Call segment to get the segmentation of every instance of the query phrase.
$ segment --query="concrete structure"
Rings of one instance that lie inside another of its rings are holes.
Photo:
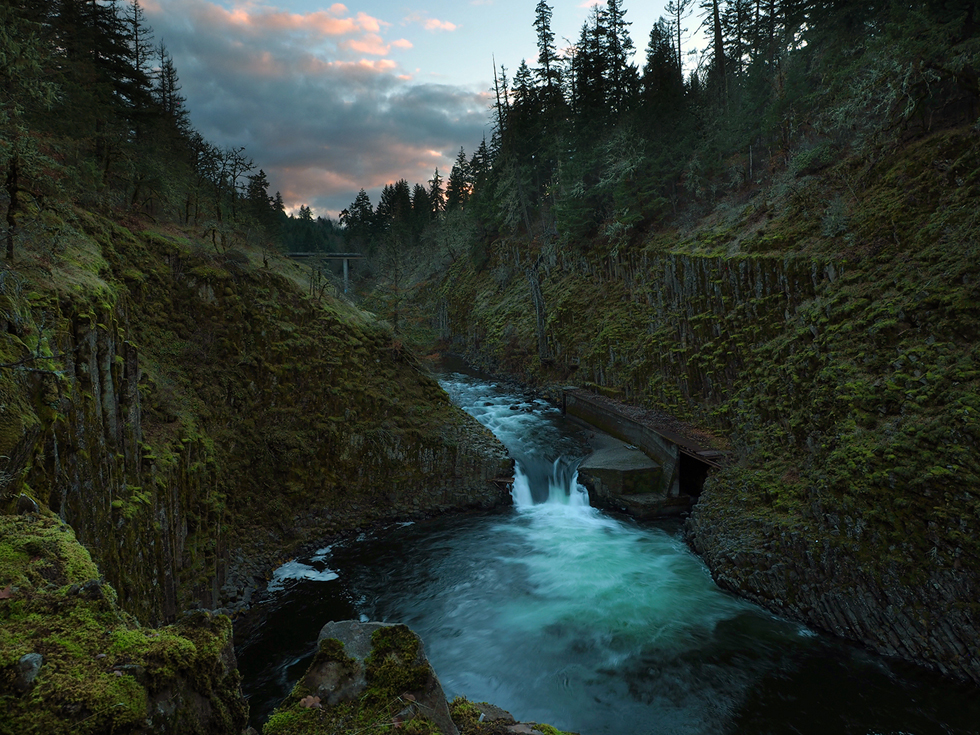
[[[347,293],[349,289],[349,264],[350,260],[357,260],[366,259],[365,255],[357,253],[332,253],[310,252],[296,252],[292,253],[287,253],[287,257],[303,260],[307,259],[315,262],[319,262],[331,260],[343,260],[343,279],[344,293]]]
[[[565,388],[563,392],[563,413],[597,428],[609,436],[603,437],[596,435],[591,442],[594,452],[579,465],[579,480],[588,488],[592,505],[620,510],[639,518],[653,518],[679,514],[690,509],[697,498],[709,469],[719,467],[724,453],[701,445],[689,438],[664,428],[654,428],[649,424],[627,416],[614,403],[577,388]]]

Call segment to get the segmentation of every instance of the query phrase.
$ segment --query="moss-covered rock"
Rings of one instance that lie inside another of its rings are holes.
[[[247,705],[241,694],[232,645],[230,619],[200,613],[183,619],[176,625],[160,629],[142,628],[136,620],[119,609],[114,588],[103,582],[87,551],[76,540],[71,528],[53,517],[37,515],[0,515],[0,709],[3,713],[2,732],[27,733],[241,733],[247,718]],[[34,660],[38,664],[30,677],[23,677],[23,662]]]
[[[416,735],[507,735],[517,732],[544,735],[568,735],[549,725],[516,722],[508,712],[487,703],[476,704],[460,697],[448,704],[439,680],[425,656],[421,639],[405,625],[372,622],[343,621],[329,623],[321,630],[314,659],[287,699],[278,707],[263,729],[263,735],[309,735],[320,733],[380,735],[395,730]]]
[[[362,732],[375,735],[395,728],[418,735],[458,735],[439,681],[424,655],[422,643],[418,636],[404,625],[344,621],[327,624],[321,632],[313,661],[290,695],[275,712],[263,729],[263,735],[293,735],[317,732]]]

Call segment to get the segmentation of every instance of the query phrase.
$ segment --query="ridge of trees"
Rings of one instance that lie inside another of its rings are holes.
[[[116,0],[4,0],[0,8],[0,210],[4,212],[2,237],[5,259],[14,260],[20,243],[52,246],[58,239],[45,230],[39,213],[65,199],[94,210],[134,212],[157,219],[197,226],[220,248],[233,242],[250,241],[300,250],[331,250],[343,244],[340,228],[328,219],[313,219],[307,206],[295,217],[287,216],[281,194],[270,195],[268,179],[241,147],[217,147],[193,129],[173,59],[162,40],[156,43],[139,0],[121,3]]]
[[[595,236],[628,238],[666,224],[682,212],[703,209],[724,195],[752,188],[776,170],[786,168],[795,153],[810,146],[813,159],[828,161],[851,142],[869,146],[934,125],[975,122],[980,114],[980,9],[970,0],[939,0],[860,2],[853,0],[688,0],[672,0],[648,34],[641,68],[633,64],[628,11],[622,0],[612,0],[593,6],[574,45],[559,51],[551,27],[553,7],[539,0],[533,16],[538,52],[536,68],[522,60],[513,74],[495,61],[490,115],[494,131],[468,159],[461,148],[448,179],[443,199],[428,207],[423,198],[434,189],[416,185],[418,196],[407,202],[408,183],[390,184],[381,195],[383,204],[397,194],[403,202],[397,209],[385,204],[373,210],[364,190],[341,217],[348,239],[369,251],[396,240],[404,248],[456,243],[444,253],[452,259],[471,247],[446,236],[446,220],[454,213],[452,226],[476,233],[478,242],[509,234],[552,238],[569,246],[586,247]],[[691,27],[698,22],[708,45],[698,53],[691,45]]]
[[[707,206],[718,196],[750,186],[774,168],[787,165],[792,150],[808,142],[834,153],[848,140],[879,141],[899,131],[955,121],[975,121],[980,113],[980,11],[971,0],[879,0],[671,0],[649,33],[640,68],[632,63],[631,22],[623,0],[593,6],[575,44],[561,50],[551,29],[552,5],[539,0],[531,20],[537,37],[536,67],[522,60],[513,75],[495,61],[491,134],[468,156],[462,147],[447,177],[436,170],[428,183],[393,182],[384,188],[376,209],[363,189],[337,222],[315,217],[305,204],[296,216],[287,216],[281,194],[270,195],[268,179],[241,147],[219,148],[193,129],[171,54],[146,23],[140,1],[96,0],[6,0],[0,6],[0,166],[3,251],[11,260],[21,240],[41,241],[38,212],[61,198],[104,211],[123,210],[200,227],[219,248],[236,239],[269,243],[289,251],[436,249],[450,260],[480,251],[480,244],[509,233],[550,237],[583,248],[595,235],[630,237],[661,225],[685,210]],[[690,26],[701,23],[709,45],[698,54],[691,46]]]

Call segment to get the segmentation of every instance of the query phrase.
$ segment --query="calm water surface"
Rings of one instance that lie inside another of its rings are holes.
[[[452,373],[441,381],[454,400],[499,436],[518,463],[512,510],[402,525],[319,550],[315,555],[282,566],[270,584],[269,598],[258,613],[262,622],[243,635],[237,651],[255,726],[261,723],[306,669],[319,628],[328,620],[351,619],[403,622],[418,632],[448,695],[493,702],[523,720],[546,722],[587,735],[689,735],[715,733],[911,734],[980,732],[980,692],[818,634],[723,592],[715,586],[703,564],[680,542],[677,524],[640,524],[591,509],[584,491],[575,481],[574,465],[585,451],[579,432],[548,405],[474,376]]]

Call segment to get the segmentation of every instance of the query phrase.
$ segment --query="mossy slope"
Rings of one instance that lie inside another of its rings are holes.
[[[229,558],[262,558],[267,565],[288,556],[302,543],[362,524],[471,506],[492,506],[505,500],[505,492],[487,481],[507,471],[503,448],[477,423],[451,405],[443,391],[373,318],[330,296],[309,289],[303,270],[287,262],[196,243],[191,232],[128,228],[83,211],[61,210],[59,246],[28,253],[3,273],[0,300],[0,384],[4,416],[0,460],[2,503],[9,512],[25,493],[69,522],[119,593],[120,605],[146,622],[170,620],[187,607],[216,607],[226,584],[239,589],[255,579],[229,578]]]
[[[586,251],[557,243],[499,241],[483,269],[459,261],[429,304],[458,348],[489,367],[544,385],[576,384],[673,413],[728,435],[735,451],[729,468],[713,476],[692,523],[693,541],[722,583],[777,609],[889,651],[980,682],[980,608],[980,368],[980,146],[974,128],[949,130],[873,152],[839,150],[835,164],[814,175],[792,165],[760,189],[723,204],[688,227],[651,234],[645,241],[596,241]],[[545,299],[547,355],[540,352],[527,270],[537,273]]]

